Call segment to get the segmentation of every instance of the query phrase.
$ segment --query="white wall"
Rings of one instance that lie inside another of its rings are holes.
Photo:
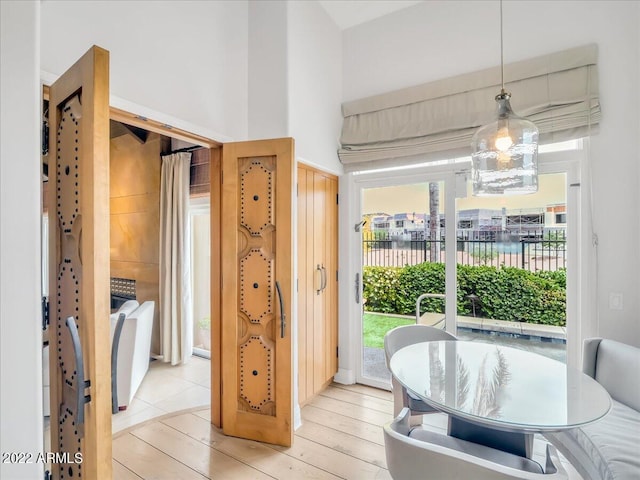
[[[598,334],[640,346],[640,305],[638,291],[640,264],[639,218],[636,212],[640,203],[639,141],[640,115],[639,106],[640,64],[640,3],[636,1],[528,1],[504,2],[505,63],[590,43],[598,43],[600,94],[603,115],[599,134],[593,137],[591,152],[595,228],[598,236],[597,304]],[[498,2],[462,1],[425,2],[380,19],[344,31],[343,70],[344,100],[350,100],[493,66],[500,64]],[[611,292],[622,292],[624,307],[622,311],[609,309],[608,299]],[[582,195],[588,194],[588,186],[583,184]]]
[[[42,364],[42,343],[40,301],[40,156],[39,152],[40,136],[39,25],[39,1],[1,1],[0,6],[1,31],[0,48],[0,101],[2,105],[0,127],[0,217],[1,221],[0,236],[0,379],[0,452],[30,452],[35,463],[35,454],[43,451]],[[43,478],[43,467],[42,463],[22,464],[2,464],[0,466],[0,477],[8,479],[26,479]]]
[[[42,70],[58,76],[94,44],[110,51],[111,93],[123,99],[204,128],[235,140],[247,139],[247,115],[248,105],[247,82],[247,1],[61,1],[42,1]]]
[[[254,139],[277,138],[288,136],[289,124],[288,112],[287,73],[288,66],[287,49],[287,4],[281,1],[249,1],[248,31],[249,41],[249,73],[248,77],[249,97],[249,138]]]
[[[342,119],[340,105],[342,98],[342,54],[341,33],[322,7],[317,2],[301,1],[289,2],[288,46],[289,70],[288,74],[289,114],[289,135],[296,139],[296,157],[301,161],[338,174],[342,173],[342,166],[337,155]]]
[[[341,32],[318,3],[309,1],[290,1],[249,1],[249,135],[251,139],[291,136],[295,139],[296,159],[337,174],[342,173],[342,167],[337,156],[338,142],[342,120],[340,109],[342,94]]]

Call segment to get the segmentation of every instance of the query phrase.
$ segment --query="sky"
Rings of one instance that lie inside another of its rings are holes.
[[[458,210],[481,208],[500,210],[505,207],[507,210],[533,208],[543,208],[549,205],[566,204],[566,198],[565,173],[539,175],[539,190],[536,194],[493,197],[472,197],[471,192],[471,182],[468,182],[467,197],[458,199],[457,204]],[[391,215],[397,213],[428,213],[429,208],[428,197],[428,183],[418,183],[414,184],[394,187],[383,187],[366,189],[363,194],[363,214],[380,213],[386,213]],[[443,188],[441,188],[440,197],[440,212],[444,213],[444,195]]]

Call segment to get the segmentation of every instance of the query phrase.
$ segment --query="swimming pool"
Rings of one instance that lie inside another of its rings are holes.
[[[458,327],[457,332],[457,337],[461,340],[482,342],[522,349],[532,352],[566,363],[566,341],[562,339],[551,338],[517,334],[504,332],[490,331]]]

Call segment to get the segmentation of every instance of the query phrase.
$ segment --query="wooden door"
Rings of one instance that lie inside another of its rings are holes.
[[[324,291],[327,311],[325,322],[325,348],[327,352],[325,359],[325,381],[331,381],[338,370],[338,300],[338,212],[338,179],[334,176],[328,176],[326,184],[327,207],[325,213],[327,217],[325,233],[325,256],[327,265]]]
[[[110,479],[112,474],[111,445],[111,422],[109,292],[109,52],[94,46],[51,86],[49,102],[50,145],[49,150],[49,253],[51,322],[50,333],[51,450],[66,457],[67,462],[52,464],[53,478]]]
[[[312,247],[311,265],[314,269],[314,281],[312,298],[313,310],[313,354],[311,358],[313,363],[313,392],[316,393],[322,390],[326,382],[325,368],[326,346],[326,340],[325,321],[327,317],[327,297],[326,292],[327,276],[327,259],[325,254],[327,221],[326,211],[328,201],[326,193],[327,178],[317,172],[313,172],[313,183],[307,186],[312,188],[313,194],[313,210],[309,214],[312,221],[313,230],[310,239]]]
[[[222,149],[220,262],[222,291],[221,310],[222,427],[225,434],[287,446],[291,446],[293,435],[292,396],[292,333],[291,329],[292,279],[292,210],[294,145],[292,138],[224,144]]]
[[[298,399],[302,405],[327,386],[337,371],[337,315],[338,311],[337,272],[338,233],[337,177],[301,164],[297,167],[298,177],[298,286]]]

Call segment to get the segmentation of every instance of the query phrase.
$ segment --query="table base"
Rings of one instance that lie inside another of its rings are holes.
[[[478,425],[449,415],[448,428],[448,432],[450,436],[480,444],[510,453],[531,459],[533,455],[533,450],[534,434],[530,433],[516,432],[508,432]]]

